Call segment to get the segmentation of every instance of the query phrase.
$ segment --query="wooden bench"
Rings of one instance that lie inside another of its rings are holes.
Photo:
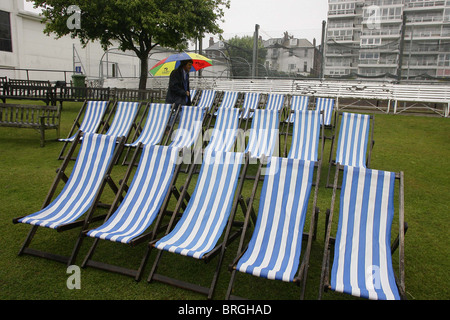
[[[47,105],[51,104],[55,104],[54,95],[54,89],[51,85],[50,81],[30,80],[12,79],[8,79],[8,82],[3,82],[2,89],[3,89],[0,93],[0,98],[5,104],[7,99],[14,99],[39,100],[44,101]]]
[[[45,144],[45,130],[50,129],[55,129],[57,134],[57,139],[59,139],[60,131],[60,106],[23,105],[15,104],[8,104],[0,103],[0,127],[6,127],[29,128],[38,129],[40,132],[41,143],[40,144],[43,148]]]

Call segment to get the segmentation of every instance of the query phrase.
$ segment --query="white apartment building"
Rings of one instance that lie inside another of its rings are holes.
[[[404,78],[412,79],[416,76],[425,74],[434,77],[450,76],[450,0],[328,0],[329,5],[325,52],[325,65],[324,72],[325,76],[342,76],[352,74],[369,77],[401,74]],[[402,36],[402,24],[405,16],[404,38]],[[399,56],[403,49],[402,60]]]

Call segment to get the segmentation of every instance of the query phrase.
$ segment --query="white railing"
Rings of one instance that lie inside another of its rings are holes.
[[[449,118],[450,100],[450,85],[431,85],[422,84],[406,85],[387,82],[356,81],[310,80],[253,79],[199,79],[191,83],[191,87],[202,89],[214,89],[220,91],[256,92],[265,93],[280,93],[288,95],[306,95],[312,97],[328,97],[337,99],[336,110],[358,106],[358,101],[365,102],[364,110],[377,111],[396,114],[410,112],[429,113]],[[385,106],[379,107],[378,102],[383,102]]]

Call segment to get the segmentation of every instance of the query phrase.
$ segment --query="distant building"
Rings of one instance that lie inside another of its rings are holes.
[[[329,0],[327,31],[327,39],[325,49],[325,76],[343,76],[351,74],[355,74],[366,77],[385,75],[401,75],[408,78],[426,74],[433,77],[450,76],[450,0]],[[404,39],[402,42],[402,33],[403,17],[406,17]],[[403,49],[402,60],[399,52]]]
[[[306,39],[300,39],[292,37],[286,32],[282,38],[273,38],[263,41],[263,45],[267,50],[266,60],[264,65],[267,74],[274,75],[281,75],[294,77],[297,76],[303,76],[318,77],[320,73],[320,68],[321,62],[319,49],[315,46],[315,39],[312,43]],[[225,42],[221,41],[215,42],[212,36],[209,41],[209,47],[205,49],[205,55],[213,59],[225,60],[223,56],[228,56]],[[251,68],[252,61],[246,61],[248,68]],[[245,67],[246,65],[242,60],[236,60]]]
[[[293,76],[310,76],[315,77],[319,76],[320,70],[320,59],[318,59],[319,52],[314,39],[313,43],[306,39],[299,39],[289,35],[287,31],[282,38],[274,38],[264,41],[264,46],[268,49],[265,63],[266,69]]]

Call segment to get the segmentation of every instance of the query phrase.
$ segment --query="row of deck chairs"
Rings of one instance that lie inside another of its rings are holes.
[[[142,107],[141,103],[118,101],[111,107],[109,101],[86,101],[80,110],[67,138],[59,140],[65,142],[58,158],[62,160],[69,144],[73,142],[77,130],[84,132],[96,132],[116,136],[124,136],[128,140],[134,128],[134,135],[131,142],[127,144],[127,153],[141,141],[145,144],[154,143],[162,138],[162,127],[158,128],[154,125],[164,125],[166,118],[172,110],[166,106],[157,111],[149,109],[148,103],[144,112],[148,114],[147,120],[142,117],[138,122],[137,117]],[[197,105],[209,116],[213,111],[216,118],[218,110],[237,107],[239,92],[227,91],[223,94],[220,105],[214,109],[214,103],[217,93],[213,90],[204,90]],[[253,118],[254,110],[259,109],[261,93],[245,93],[239,119],[246,121],[246,128],[248,124],[248,120]],[[316,105],[316,110],[324,112],[324,119],[322,124],[326,126],[332,126],[332,117],[334,105],[334,99],[317,98]],[[279,111],[278,117],[282,117],[285,110],[285,96],[280,94],[269,94],[264,110]],[[291,100],[289,115],[285,122],[292,122],[293,110],[308,110],[309,96],[294,96]],[[151,112],[160,112],[161,121],[155,122],[147,121],[154,118],[155,114]],[[212,115],[207,122],[207,127],[211,127]],[[145,119],[146,127],[141,127]],[[110,124],[114,113],[114,118]]]
[[[194,161],[189,170],[183,188],[176,188],[183,157],[181,150],[192,145],[206,120],[206,107],[181,107],[175,111],[181,113],[179,127],[187,129],[177,131],[190,134],[177,135],[170,145],[137,141],[125,175],[119,185],[112,181],[110,173],[126,145],[125,135],[99,134],[78,130],[41,210],[30,215],[14,219],[14,223],[31,224],[32,228],[19,253],[54,259],[69,264],[74,264],[83,241],[87,237],[93,238],[94,242],[82,263],[82,267],[92,267],[117,272],[140,279],[152,251],[158,251],[147,280],[163,282],[205,294],[209,299],[213,297],[227,246],[232,240],[239,239],[238,251],[234,260],[229,266],[231,276],[226,298],[237,298],[238,273],[302,284],[300,298],[304,298],[312,242],[315,238],[318,215],[317,201],[322,163],[319,153],[324,144],[324,112],[318,110],[294,111],[292,119],[292,144],[287,157],[272,156],[276,146],[273,127],[278,129],[280,110],[252,109],[252,126],[246,149],[235,153],[232,147],[238,137],[229,131],[243,114],[242,109],[218,107],[214,127],[218,129],[202,152],[203,161]],[[369,116],[343,113],[336,153],[332,203],[328,212],[320,290],[319,297],[328,289],[374,299],[404,299],[404,246],[403,175],[367,168],[366,152],[355,152],[360,149],[367,150]],[[158,273],[163,254],[169,252],[208,262],[217,256],[217,265],[209,287],[204,287]],[[62,231],[82,226],[70,257],[66,257],[36,250],[28,247],[39,226]],[[137,270],[93,260],[101,239],[133,246],[147,242],[147,249]],[[389,243],[394,209],[394,182],[399,181],[399,236],[391,248]],[[244,201],[242,192],[249,165],[255,158],[259,162],[250,198]],[[115,197],[106,215],[97,217],[96,209],[100,204],[100,197],[107,184],[114,191]],[[341,190],[338,229],[335,239],[331,235],[334,207],[338,191]],[[67,177],[64,172],[77,147],[81,143],[71,176]],[[398,247],[400,261],[397,280],[394,274],[391,255]],[[187,192],[196,172],[199,172],[193,194]],[[65,181],[65,186],[58,196],[54,197],[58,184]],[[255,203],[261,179],[263,183],[257,208]],[[310,212],[308,232],[304,232],[308,208]],[[172,197],[177,202],[172,212],[168,207]],[[244,222],[235,219],[240,209],[244,217]],[[154,125],[163,121],[158,118],[146,121]],[[99,227],[90,228],[93,222],[104,220]],[[332,255],[335,259],[330,273],[329,267]],[[148,110],[163,106],[151,104]],[[247,235],[252,232],[250,241],[246,243]],[[302,241],[305,236],[306,246]]]

